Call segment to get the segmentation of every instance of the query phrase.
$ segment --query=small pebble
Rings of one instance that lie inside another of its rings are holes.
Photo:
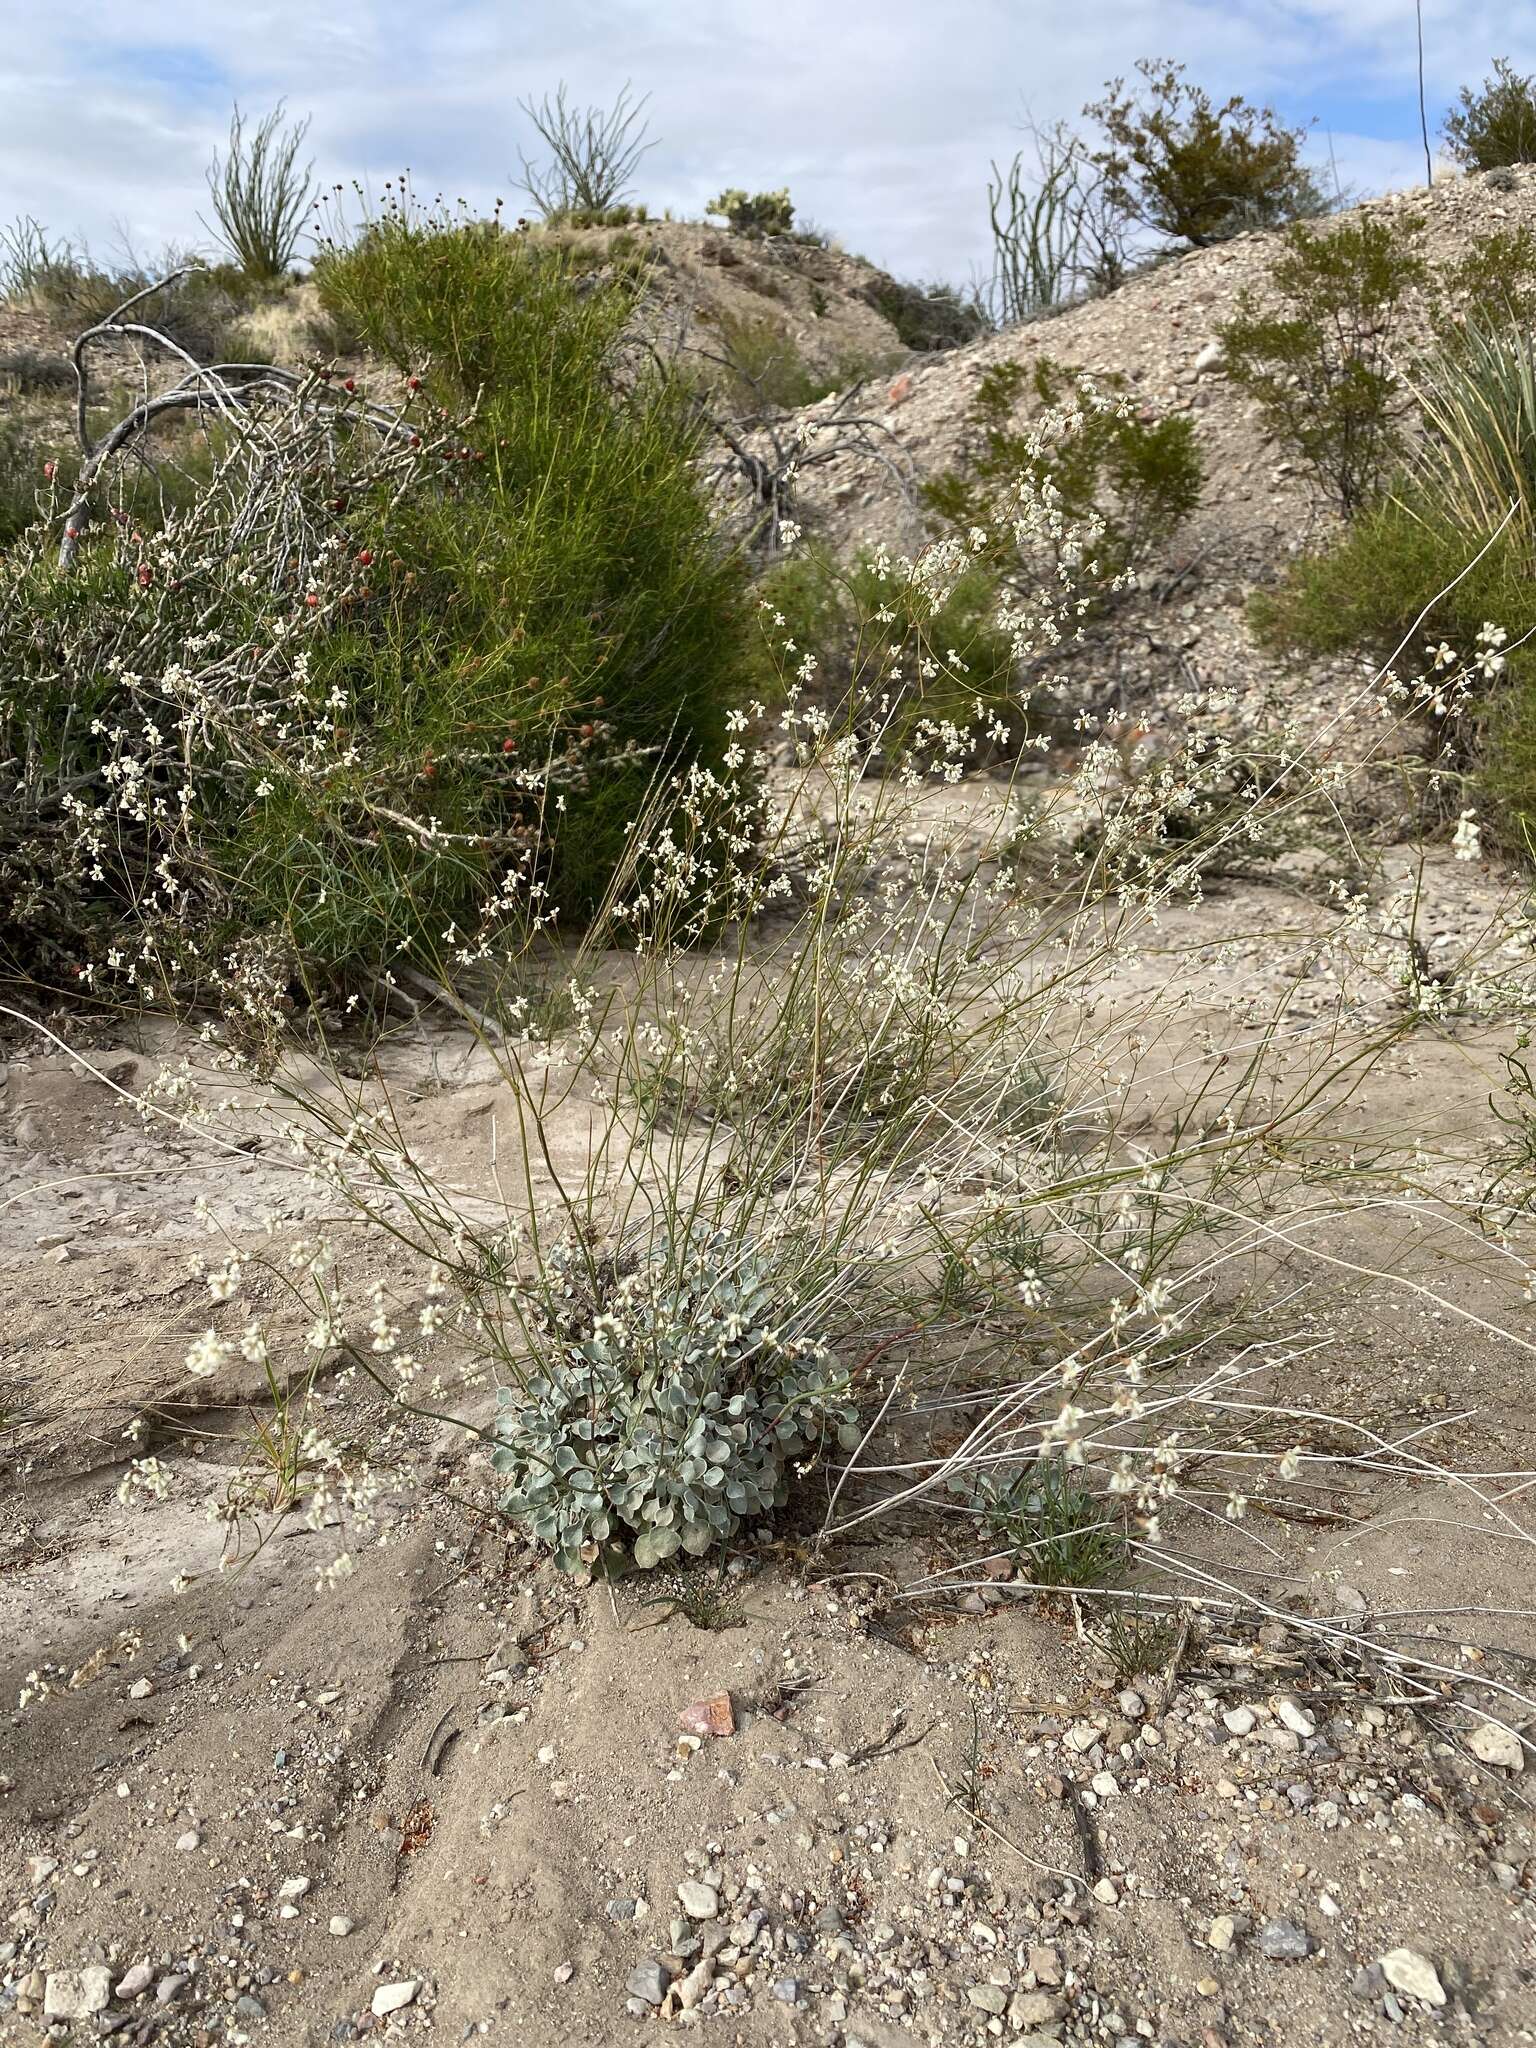
[[[1306,1930],[1287,1920],[1273,1919],[1263,1923],[1256,1938],[1256,1944],[1261,1954],[1272,1960],[1300,1960],[1312,1955],[1315,1944]]]
[[[1438,2007],[1446,2004],[1446,1993],[1437,1971],[1432,1963],[1420,1953],[1407,1947],[1399,1947],[1380,1956],[1379,1966],[1383,1976],[1396,1989],[1430,2006]]]

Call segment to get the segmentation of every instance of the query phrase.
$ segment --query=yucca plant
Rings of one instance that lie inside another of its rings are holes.
[[[1425,430],[1410,459],[1415,497],[1471,540],[1489,535],[1509,518],[1512,538],[1532,560],[1536,555],[1536,348],[1528,332],[1513,327],[1467,329],[1454,349],[1440,351],[1420,369],[1414,387]]]

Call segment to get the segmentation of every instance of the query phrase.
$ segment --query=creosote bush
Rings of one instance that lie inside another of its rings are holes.
[[[1477,88],[1462,87],[1458,106],[1446,115],[1443,132],[1448,152],[1468,170],[1487,171],[1536,162],[1536,79],[1517,73],[1507,58],[1494,59],[1494,73]]]
[[[1301,157],[1305,131],[1286,127],[1270,108],[1255,108],[1237,94],[1218,106],[1204,89],[1186,82],[1182,65],[1159,58],[1139,61],[1140,86],[1128,90],[1123,80],[1111,81],[1102,100],[1084,109],[1101,130],[1104,142],[1088,159],[1103,173],[1107,198],[1126,218],[1161,235],[1203,248],[1248,231],[1277,226],[1326,211],[1324,200]]]
[[[1395,328],[1407,294],[1426,283],[1428,274],[1408,229],[1366,216],[1319,229],[1293,224],[1269,273],[1268,291],[1278,303],[1260,303],[1250,291],[1240,295],[1235,317],[1220,328],[1227,375],[1256,400],[1267,429],[1290,449],[1348,517],[1375,496],[1401,450],[1400,425],[1407,404],[1394,354]]]
[[[881,275],[863,288],[863,297],[893,325],[900,341],[915,352],[930,352],[962,346],[985,331],[990,321],[985,307],[976,298],[945,282],[907,282]]]

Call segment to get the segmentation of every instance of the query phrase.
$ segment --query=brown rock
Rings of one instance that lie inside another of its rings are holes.
[[[678,1714],[678,1726],[683,1732],[699,1736],[717,1738],[732,1736],[737,1732],[731,1695],[728,1691],[723,1691],[685,1706]]]

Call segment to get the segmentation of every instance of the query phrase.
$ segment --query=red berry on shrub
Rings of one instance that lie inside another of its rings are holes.
[[[142,588],[149,588],[153,580],[153,572],[147,564],[141,564],[137,571],[137,581]]]
[[[407,379],[408,390],[415,391],[421,389],[421,381],[419,377],[412,376]]]
[[[344,382],[344,389],[350,393],[355,392],[356,388],[355,379],[348,377]]]
[[[318,606],[320,601],[318,594],[314,592],[309,592],[306,596],[305,602],[307,606],[313,608]]]
[[[373,557],[371,550],[365,548],[358,552],[357,559],[359,564],[366,567],[372,565]]]
[[[509,735],[503,740],[501,749],[504,754],[510,753],[516,750],[517,744],[516,740]]]
[[[50,460],[43,465],[43,474],[46,479],[51,481],[54,477],[56,472],[56,463]]]

